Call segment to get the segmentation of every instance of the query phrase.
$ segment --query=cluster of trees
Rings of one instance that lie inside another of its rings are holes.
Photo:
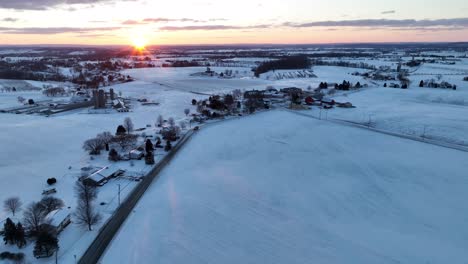
[[[244,104],[246,110],[250,112],[248,113],[254,113],[257,109],[266,107],[265,106],[264,99],[264,94],[260,92],[256,93],[249,93],[249,97],[245,97]]]
[[[230,113],[235,112],[236,109],[241,107],[239,100],[242,96],[242,92],[238,88],[231,93],[223,95],[214,95],[209,97],[208,100],[201,100],[197,102],[194,98],[191,103],[197,105],[197,112],[209,118],[218,118],[222,116],[219,112],[225,112]]]
[[[23,221],[25,224],[26,229],[21,222],[15,223],[9,218],[5,221],[3,231],[3,239],[6,244],[15,245],[21,248],[27,244],[26,236],[35,237],[36,241],[34,252],[35,256],[41,256],[43,255],[50,256],[59,244],[53,229],[48,228],[46,217],[52,211],[63,208],[64,204],[62,200],[51,196],[47,196],[40,201],[29,204],[23,211]],[[22,203],[18,197],[12,197],[4,201],[4,210],[11,213],[12,213],[14,217],[17,211],[21,210]]]
[[[2,87],[0,90],[3,92],[17,92],[17,91],[16,87]]]
[[[68,94],[64,88],[60,87],[55,87],[57,88],[48,88],[44,90],[43,89],[43,94],[49,97],[62,96],[66,96]]]
[[[56,67],[51,67],[50,63],[44,60],[26,60],[22,61],[9,62],[0,61],[0,79],[28,80],[45,81],[65,81],[67,78],[58,71]]]
[[[91,156],[92,155],[99,155],[101,151],[105,148],[107,150],[109,150],[109,144],[114,140],[114,136],[109,132],[104,132],[99,134],[98,134],[95,138],[89,139],[84,142],[83,147],[84,150],[89,152]]]
[[[254,71],[255,76],[258,77],[263,73],[273,70],[299,69],[310,68],[312,64],[308,57],[304,55],[299,55],[301,56],[291,56],[272,61],[267,61],[260,64]]]
[[[350,90],[350,89],[352,86],[350,82],[345,80],[340,84],[335,84],[335,90]]]
[[[56,235],[52,232],[47,230],[41,230],[37,236],[37,237],[33,252],[34,256],[39,257],[50,257],[58,248],[58,239]]]
[[[0,260],[8,260],[14,263],[23,263],[25,256],[23,253],[17,253],[3,252],[1,253],[0,254]]]
[[[321,89],[328,89],[328,83],[326,82],[322,82],[320,83],[318,88]]]
[[[19,247],[20,248],[24,247],[26,244],[25,231],[22,224],[19,221],[16,225],[10,218],[7,218],[4,224],[3,235],[3,239],[5,244],[8,245],[15,245]]]
[[[169,126],[165,127],[161,130],[161,134],[163,139],[170,143],[170,141],[176,141],[178,138],[181,132],[181,127],[176,125],[175,122],[175,121],[172,117],[170,118],[169,118],[167,122]],[[160,119],[158,116],[158,121],[159,123]]]
[[[192,60],[193,61],[181,60],[178,60],[174,61],[167,61],[171,63],[166,63],[162,64],[162,67],[193,67],[204,66],[199,63],[199,62]]]
[[[326,66],[335,66],[342,67],[359,68],[371,70],[375,70],[378,68],[374,65],[368,64],[363,62],[359,62],[341,61],[337,61],[319,60],[313,60],[312,63],[313,65]]]
[[[406,63],[406,65],[410,67],[415,67],[420,66],[422,62],[418,60],[412,60]]]
[[[468,81],[468,76],[466,77],[464,77],[463,81]]]
[[[25,225],[29,231],[30,235],[37,236],[44,228],[44,224],[47,224],[46,220],[46,216],[51,212],[55,210],[63,208],[64,204],[62,200],[54,197],[49,196],[44,198],[38,202],[34,202],[30,204],[24,209],[23,216],[23,220]]]
[[[433,79],[430,80],[426,81],[421,80],[419,84],[419,87],[437,88],[450,89],[456,90],[457,89],[457,85],[453,85],[445,81],[438,83]]]

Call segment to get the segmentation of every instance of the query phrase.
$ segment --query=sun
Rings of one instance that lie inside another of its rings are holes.
[[[133,37],[132,40],[133,45],[135,49],[140,50],[144,50],[147,44],[147,40],[143,37],[139,36],[137,37]]]

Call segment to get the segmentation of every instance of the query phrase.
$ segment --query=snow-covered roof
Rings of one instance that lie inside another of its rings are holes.
[[[67,210],[62,209],[58,209],[49,213],[45,218],[46,221],[50,223],[50,225],[57,227],[58,226],[67,218],[70,216],[70,212]]]
[[[100,181],[108,178],[114,174],[115,172],[115,170],[108,169],[110,168],[106,166],[90,175],[85,179],[90,179],[96,182],[100,182]]]

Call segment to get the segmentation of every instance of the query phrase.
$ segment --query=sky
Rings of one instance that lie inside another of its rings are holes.
[[[0,0],[0,44],[16,45],[45,44],[130,45],[143,42],[148,45],[187,44],[298,44],[331,43],[396,42],[443,42],[468,41],[468,0],[362,0],[358,1],[342,0],[319,1],[315,0],[271,0],[267,1],[251,0],[170,0],[166,1],[140,0]]]

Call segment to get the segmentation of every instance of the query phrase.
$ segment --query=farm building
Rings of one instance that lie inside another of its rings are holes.
[[[129,154],[129,158],[135,160],[139,160],[143,158],[144,156],[144,155],[143,151],[135,150],[131,150]]]
[[[303,90],[299,88],[294,87],[290,87],[288,88],[284,88],[279,91],[285,94],[290,95],[290,96],[294,94],[299,95],[303,93]]]
[[[316,101],[311,97],[313,96],[309,96],[305,98],[305,102],[307,105],[311,105]]]
[[[125,171],[120,169],[119,169],[115,171],[109,169],[109,167],[105,167],[101,169],[100,169],[83,179],[83,183],[94,186],[102,186],[108,182],[108,180],[109,180],[118,176],[120,176],[125,173]]]
[[[67,209],[58,209],[49,213],[45,218],[45,223],[47,223],[42,226],[50,228],[58,234],[66,228],[71,222],[71,214],[69,210]]]

